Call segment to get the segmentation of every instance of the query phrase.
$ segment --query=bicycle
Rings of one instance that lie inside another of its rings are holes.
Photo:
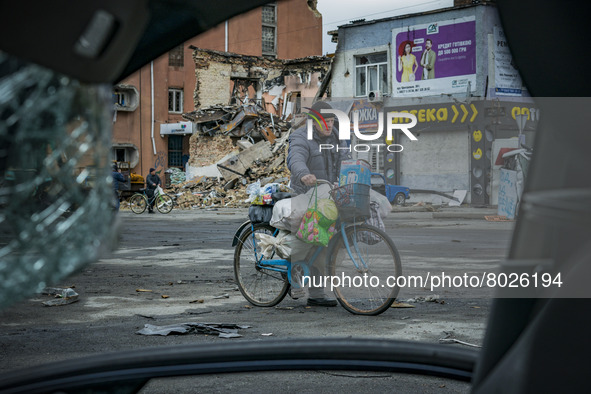
[[[337,222],[337,231],[329,243],[326,263],[329,268],[329,278],[351,279],[345,286],[336,286],[333,290],[337,300],[346,310],[354,314],[365,315],[377,315],[387,310],[398,296],[399,286],[389,286],[388,278],[401,276],[401,262],[399,254],[393,242],[385,232],[378,228],[362,222],[369,216],[369,185],[353,184],[331,190],[331,195],[339,210],[339,218]],[[324,247],[318,246],[308,261],[299,261],[292,263],[289,259],[277,258],[274,251],[268,257],[261,254],[255,234],[262,233],[277,236],[278,231],[268,223],[253,223],[246,220],[235,233],[232,246],[235,246],[234,261],[234,271],[236,282],[243,296],[254,306],[271,307],[276,305],[284,299],[291,286],[297,289],[308,284],[302,280],[305,276],[310,277],[310,268]]]
[[[154,204],[159,212],[165,214],[170,212],[173,208],[173,199],[163,191],[159,185],[154,191],[153,197],[148,197],[145,188],[134,194],[129,200],[130,208],[134,213],[139,214],[143,213],[150,204],[154,203]]]

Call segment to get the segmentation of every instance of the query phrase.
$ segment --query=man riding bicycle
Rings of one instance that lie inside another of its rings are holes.
[[[308,139],[306,124],[290,134],[287,162],[287,165],[291,173],[291,186],[297,194],[305,193],[316,184],[317,180],[324,180],[337,183],[340,170],[341,161],[350,158],[349,153],[346,148],[345,142],[338,139],[338,129],[334,127],[335,115],[328,113],[321,113],[326,122],[313,123],[313,139]],[[327,298],[322,287],[309,287],[309,296],[307,304],[311,306],[337,306],[337,300]],[[306,256],[310,250],[315,248],[298,242],[299,247],[293,247],[291,262],[306,260]],[[315,264],[311,267],[313,276],[324,276],[325,270],[326,250],[323,250],[317,258]],[[328,103],[319,101],[312,106],[310,114],[318,114],[323,109],[332,109]],[[331,144],[335,149],[326,149],[320,150],[320,144]],[[337,146],[342,149],[337,150]]]
[[[148,213],[154,213],[154,210],[153,210],[155,202],[154,196],[155,190],[158,186],[162,184],[161,180],[157,174],[155,168],[150,168],[149,174],[146,178],[146,192],[149,198],[149,202]]]

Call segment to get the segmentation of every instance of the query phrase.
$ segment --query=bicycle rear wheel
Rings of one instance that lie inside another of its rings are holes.
[[[147,206],[147,201],[146,197],[140,194],[135,194],[129,199],[130,208],[134,213],[139,214],[143,213],[146,210]]]
[[[344,235],[341,231],[334,241],[329,268],[332,276],[340,279],[340,285],[334,289],[335,296],[341,305],[351,313],[363,315],[377,315],[387,310],[398,296],[399,286],[389,286],[396,283],[388,283],[388,278],[401,276],[401,263],[399,254],[393,242],[385,232],[373,226],[363,224],[346,226]],[[350,253],[346,249],[343,236],[347,237]]]
[[[164,214],[168,213],[172,210],[173,206],[173,201],[171,197],[166,194],[162,194],[156,197],[156,206],[159,212]]]
[[[253,305],[265,307],[271,307],[281,302],[288,292],[289,286],[287,274],[262,268],[257,263],[257,259],[262,259],[260,248],[256,247],[256,258],[255,255],[255,241],[252,227],[247,227],[239,238],[239,241],[235,249],[234,260],[234,270],[236,282],[243,296]],[[276,229],[267,224],[260,223],[254,225],[254,233],[262,233],[272,235]]]

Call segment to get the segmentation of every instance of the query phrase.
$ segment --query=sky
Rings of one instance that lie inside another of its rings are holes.
[[[339,25],[347,24],[353,20],[365,18],[367,21],[400,15],[425,11],[453,6],[453,0],[318,0],[317,7],[323,17],[323,54],[334,53],[336,49],[336,44],[331,42],[331,37],[326,34],[331,30],[336,30]]]

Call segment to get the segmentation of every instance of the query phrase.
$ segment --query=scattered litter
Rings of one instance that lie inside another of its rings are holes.
[[[136,332],[136,334],[149,336],[156,335],[165,336],[173,334],[175,335],[194,334],[217,335],[221,338],[237,338],[243,336],[237,333],[239,329],[245,329],[250,328],[250,326],[233,324],[207,323],[196,323],[189,322],[164,326],[158,326],[149,324],[145,324],[143,329]]]
[[[401,317],[400,320],[406,320],[410,319],[410,316],[403,316],[405,317]]]
[[[202,299],[196,299],[198,300],[193,300],[188,303],[204,303],[204,300]]]
[[[463,241],[454,239],[452,240],[451,241],[451,242],[455,242],[459,243]]]
[[[273,336],[273,333],[262,333],[261,336]]]
[[[136,292],[153,292],[153,290],[145,289],[143,289],[139,288],[141,289],[136,289]]]
[[[248,305],[244,305],[244,308],[251,309],[252,309],[252,306]]]
[[[167,295],[161,295],[161,298],[166,299],[170,297]]]
[[[292,310],[295,308],[293,307],[282,307],[276,306],[275,309],[282,310]]]
[[[415,308],[415,306],[410,304],[401,302],[396,302],[395,300],[391,306],[391,308]]]
[[[76,287],[74,285],[63,288],[47,287],[42,290],[41,294],[44,295],[53,295],[51,296],[61,295],[66,288],[70,288],[72,289]]]
[[[482,308],[479,306],[471,306],[471,308],[478,309]]]
[[[513,219],[509,219],[505,216],[497,215],[491,215],[487,216],[484,216],[487,221],[500,222],[510,222],[515,220]]]
[[[464,345],[472,347],[481,348],[481,346],[479,345],[473,344],[463,341],[457,339],[453,337],[455,333],[451,332],[445,332],[444,330],[444,337],[439,339],[439,343],[446,344],[450,344],[455,343]]]
[[[137,314],[135,315],[137,316],[149,319],[154,319],[154,317],[149,315]]]
[[[61,294],[56,294],[56,299],[43,302],[43,305],[48,306],[58,306],[70,304],[79,301],[79,295],[71,288],[67,288],[62,290]]]
[[[442,304],[446,303],[444,301],[440,299],[439,295],[431,295],[429,296],[423,297],[421,296],[413,298],[406,300],[407,303],[414,303],[433,302]]]
[[[210,313],[212,312],[211,310],[197,309],[193,309],[191,310],[187,310],[183,313],[185,314],[194,315],[198,315]]]
[[[213,297],[213,299],[220,299],[229,298],[229,294],[226,293],[226,294],[221,295]]]

